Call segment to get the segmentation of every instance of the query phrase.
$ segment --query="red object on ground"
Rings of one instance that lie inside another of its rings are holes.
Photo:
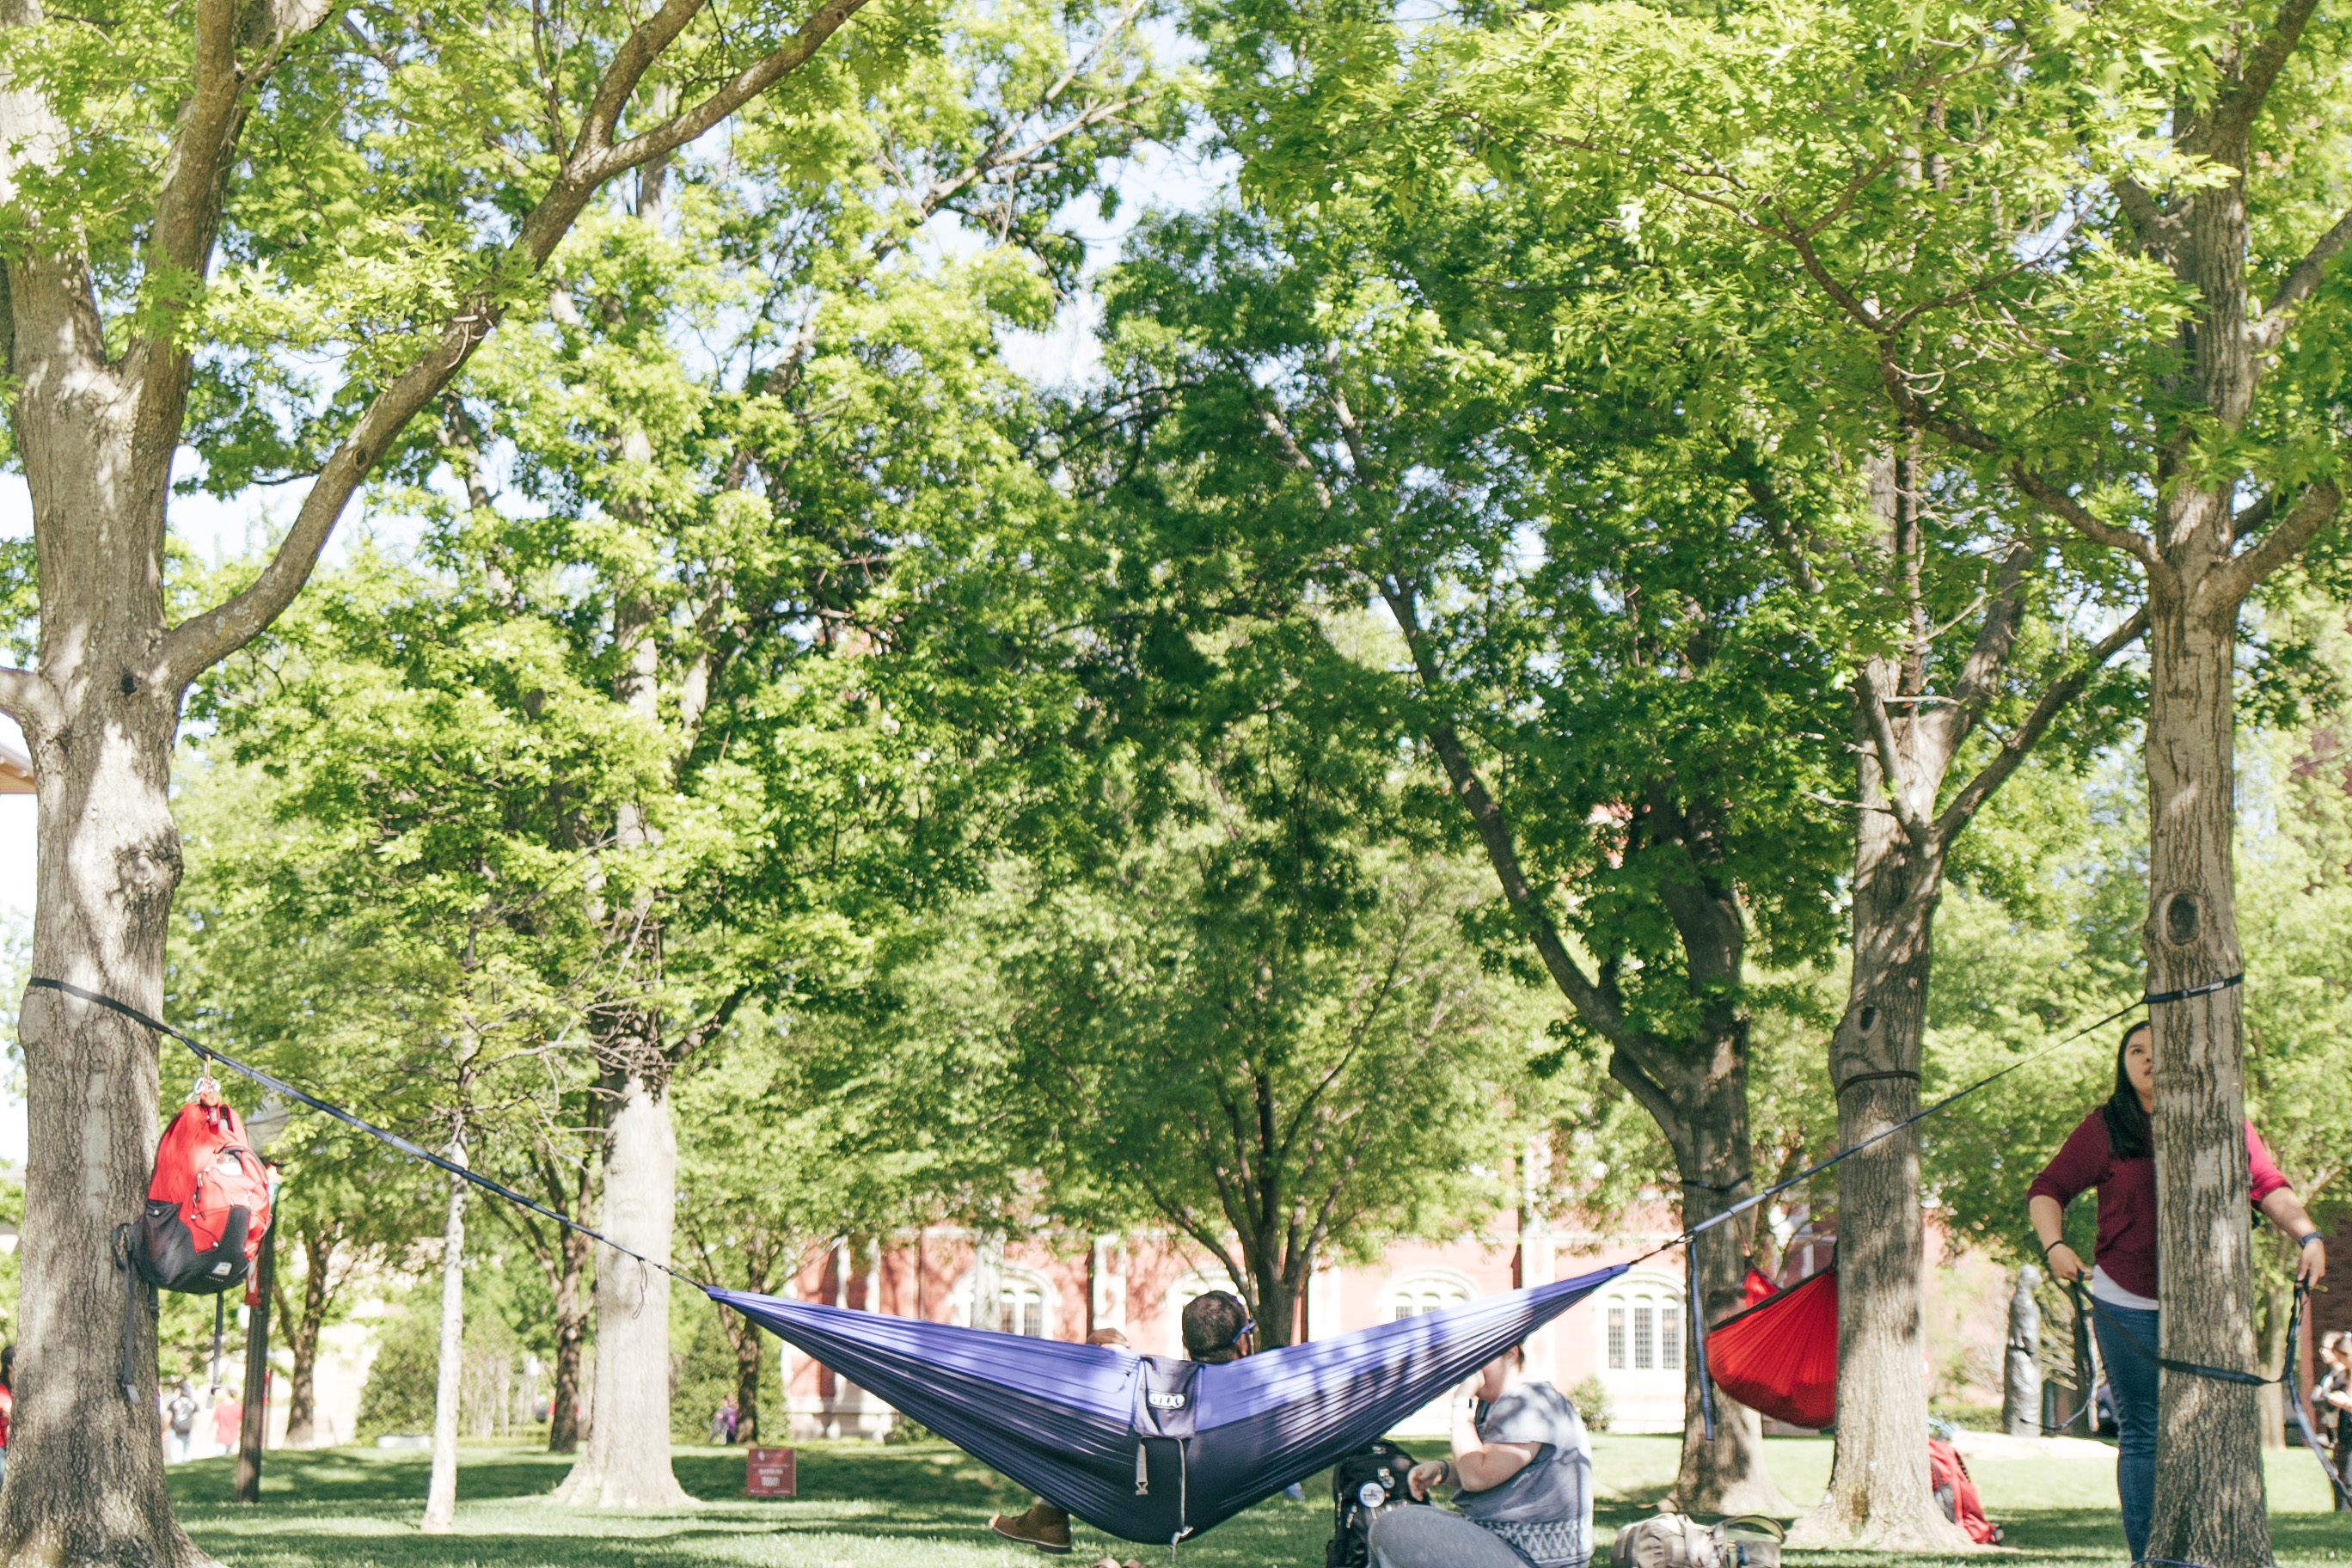
[[[1825,1268],[1728,1318],[1707,1332],[1707,1369],[1714,1383],[1738,1401],[1764,1415],[1802,1428],[1817,1430],[1832,1424],[1835,1415],[1838,1301],[1835,1268]]]
[[[1979,1493],[1958,1449],[1947,1440],[1930,1437],[1928,1445],[1931,1485],[1948,1517],[1979,1544],[1990,1544],[2000,1539],[2000,1532],[1984,1515]]]
[[[747,1476],[746,1491],[748,1496],[756,1498],[795,1497],[795,1474],[794,1451],[788,1447],[754,1447],[746,1449]]]

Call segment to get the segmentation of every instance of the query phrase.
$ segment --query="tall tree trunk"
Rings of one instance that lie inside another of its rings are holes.
[[[1836,1166],[1839,1318],[1835,1447],[1829,1489],[1791,1537],[1801,1544],[1891,1550],[1970,1550],[1970,1542],[1934,1502],[1922,1434],[1929,1412],[1924,1362],[1924,1232],[1917,1132],[1912,1129],[1882,1141]],[[1939,835],[1916,845],[1894,811],[1858,813],[1849,1004],[1830,1045],[1829,1067],[1837,1095],[1839,1147],[1852,1146],[1916,1112],[1934,916],[1943,869]],[[1930,816],[1948,754],[1912,758],[1904,787],[1918,817]],[[1859,800],[1881,801],[1888,784],[1867,734],[1858,734]],[[1877,682],[1865,682],[1862,700],[1873,700]]]
[[[165,1493],[155,1393],[154,1318],[126,1298],[113,1233],[139,1215],[156,1145],[159,1067],[155,1037],[117,1014],[43,989],[27,993],[20,1018],[28,1127],[16,1415],[0,1505],[0,1559],[51,1567],[171,1568],[207,1561],[174,1522]],[[84,410],[70,439],[53,444],[33,438],[21,416],[16,429],[39,516],[78,515],[81,526],[41,532],[43,668],[58,706],[18,712],[35,763],[38,799],[34,971],[161,1014],[166,921],[182,859],[165,795],[179,692],[152,684],[163,620],[159,575],[165,460],[137,463],[124,410]],[[129,1398],[118,1372],[126,1311],[132,1312]]]
[[[457,1479],[457,1447],[463,1368],[463,1267],[465,1182],[454,1174],[448,1178],[441,1264],[441,1284],[435,1413],[427,1501],[420,1527],[425,1533],[446,1533],[453,1530]],[[464,1148],[453,1139],[446,1154],[455,1162],[464,1163]]]
[[[593,1405],[584,1451],[554,1496],[571,1506],[682,1507],[690,1501],[672,1472],[669,1450],[669,1292],[667,1274],[606,1248],[598,1257],[594,1295],[596,1328]],[[666,1097],[642,1075],[633,1073],[617,1086],[608,1131],[600,1228],[614,1241],[662,1264],[668,1262],[674,1223],[677,1152]]]
[[[572,1229],[560,1227],[556,1244],[561,1262],[553,1281],[551,1310],[553,1341],[552,1391],[549,1416],[549,1452],[570,1453],[577,1450],[583,1432],[581,1415],[583,1356],[587,1321],[586,1276],[593,1243]]]
[[[2150,818],[2149,910],[2143,934],[2151,994],[2203,986],[2242,973],[2234,914],[2232,756],[2236,605],[2197,604],[2197,574],[2150,574],[2151,667],[2146,752]],[[2254,1370],[2253,1269],[2243,1116],[2242,991],[2231,987],[2155,1007],[2155,1133],[2163,1351],[2169,1357],[2240,1370]],[[2258,1403],[2254,1388],[2210,1379],[2167,1373],[2159,1398],[2157,1496],[2148,1553],[2226,1568],[2262,1568],[2273,1560],[2261,1469]],[[2228,497],[2205,493],[2206,505],[2225,506]]]
[[[1712,1390],[1713,1436],[1708,1436],[1697,1372],[1696,1339],[1706,1329],[1741,1310],[1747,1261],[1744,1230],[1753,1218],[1744,1216],[1708,1230],[1690,1243],[1699,1297],[1685,1310],[1685,1425],[1674,1498],[1682,1512],[1714,1514],[1788,1511],[1766,1463],[1759,1417],[1718,1389]],[[1723,1212],[1752,1191],[1744,1021],[1717,1042],[1703,1066],[1693,1068],[1673,1098],[1682,1111],[1667,1132],[1682,1177],[1684,1224],[1692,1226]]]

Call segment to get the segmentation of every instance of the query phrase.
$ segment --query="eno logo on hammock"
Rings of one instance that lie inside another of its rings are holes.
[[[1188,1396],[1182,1394],[1151,1392],[1147,1394],[1147,1403],[1152,1409],[1173,1410],[1183,1408],[1187,1404]]]

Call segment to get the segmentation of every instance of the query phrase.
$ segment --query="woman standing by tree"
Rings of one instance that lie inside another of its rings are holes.
[[[2052,1273],[2061,1280],[2088,1279],[2095,1310],[2095,1329],[2115,1402],[2119,1432],[2117,1480],[2125,1533],[2135,1562],[2145,1556],[2153,1508],[2161,1325],[2158,1308],[2158,1197],[2152,1131],[2154,1036],[2145,1022],[2131,1026],[2118,1047],[2112,1096],[2083,1121],[2029,1188],[2029,1215]],[[2325,1244],[2249,1121],[2243,1127],[2252,1203],[2298,1244],[2298,1281],[2315,1285],[2325,1274]],[[2092,1186],[2099,1190],[2094,1265],[2088,1271],[2063,1236],[2063,1211],[2076,1195]]]

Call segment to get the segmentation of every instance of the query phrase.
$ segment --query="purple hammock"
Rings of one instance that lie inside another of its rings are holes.
[[[1626,1270],[1616,1265],[1572,1279],[1511,1291],[1330,1339],[1271,1350],[1221,1365],[952,1326],[716,1289],[707,1292],[996,1469],[1106,1532],[1137,1542],[1171,1542],[1204,1531],[1368,1444],[1471,1372]]]

